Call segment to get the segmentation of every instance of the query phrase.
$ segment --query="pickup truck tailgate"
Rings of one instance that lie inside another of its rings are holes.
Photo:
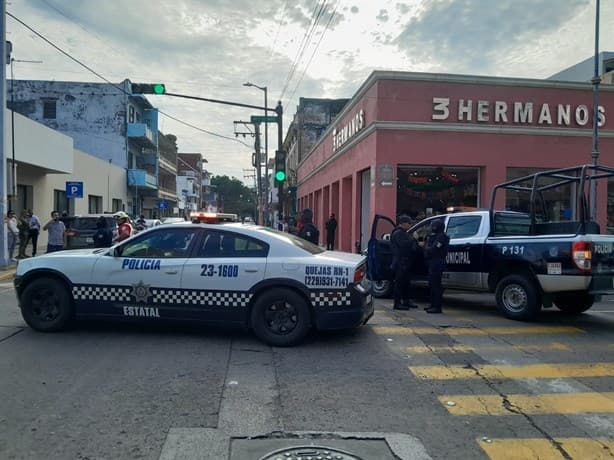
[[[591,262],[592,270],[592,278],[590,290],[595,293],[614,293],[614,236],[598,235],[592,235],[592,258]]]

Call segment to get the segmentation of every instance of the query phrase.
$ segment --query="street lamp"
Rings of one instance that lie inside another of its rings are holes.
[[[268,198],[269,193],[268,191],[269,187],[268,168],[268,123],[267,119],[268,111],[268,103],[267,88],[266,86],[262,87],[254,84],[250,82],[247,82],[242,85],[248,87],[254,87],[263,91],[264,93],[264,97],[265,109],[264,113],[265,117],[265,145],[264,149],[265,169],[265,185],[264,189],[265,199],[265,210],[268,217],[268,207],[269,209]]]

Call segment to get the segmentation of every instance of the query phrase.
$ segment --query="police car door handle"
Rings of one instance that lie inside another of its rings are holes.
[[[248,273],[255,273],[259,271],[258,268],[245,268],[244,271]]]
[[[164,272],[167,274],[169,274],[173,275],[178,273],[178,270],[168,270]]]

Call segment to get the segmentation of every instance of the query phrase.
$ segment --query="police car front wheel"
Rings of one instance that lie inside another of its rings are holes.
[[[66,288],[61,282],[51,278],[40,278],[27,285],[22,294],[20,303],[23,317],[27,324],[32,328],[39,331],[48,332],[58,331],[66,327],[72,318],[72,305],[69,293]]]
[[[311,324],[310,310],[305,299],[297,293],[289,289],[277,288],[261,294],[257,299],[251,311],[251,326],[256,336],[263,341],[274,346],[291,346],[301,341],[308,334]]]

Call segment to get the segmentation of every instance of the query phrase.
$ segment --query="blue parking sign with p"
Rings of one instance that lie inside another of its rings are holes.
[[[83,182],[71,182],[67,181],[66,184],[66,198],[83,198]]]

